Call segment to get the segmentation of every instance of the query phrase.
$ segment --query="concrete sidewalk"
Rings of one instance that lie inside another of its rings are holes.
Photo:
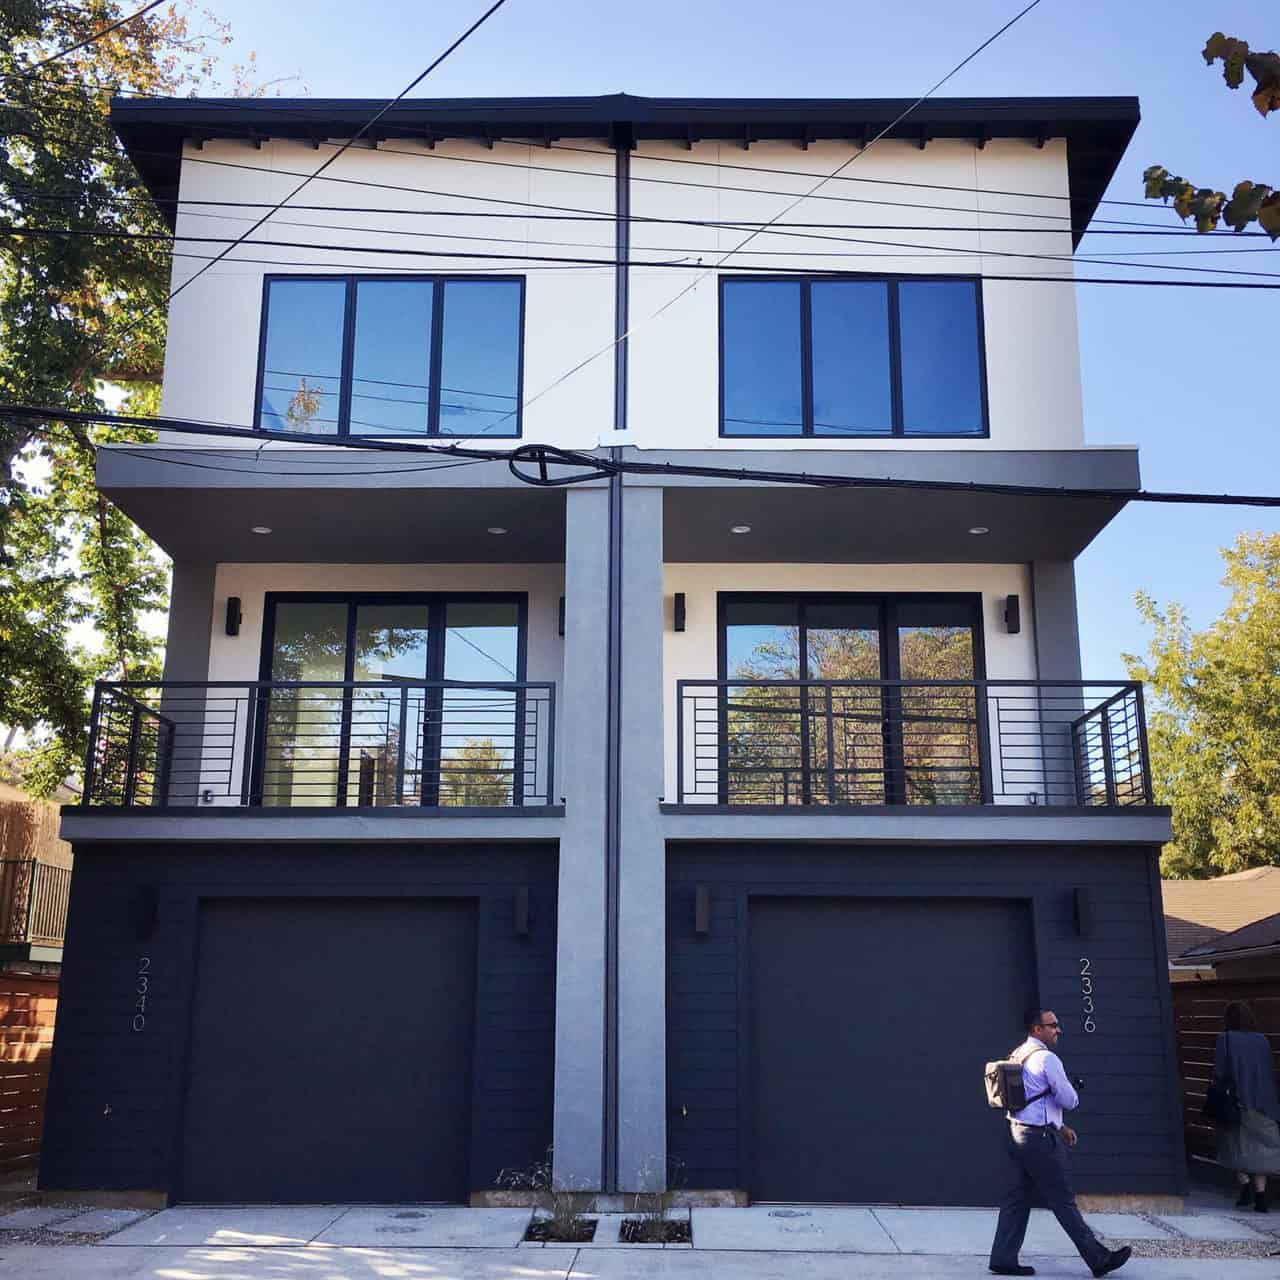
[[[36,1205],[0,1217],[0,1276],[36,1280],[330,1280],[695,1280],[840,1280],[852,1276],[891,1280],[985,1276],[995,1210],[944,1208],[781,1206],[681,1211],[691,1216],[693,1244],[628,1246],[618,1243],[621,1215],[599,1215],[595,1242],[579,1247],[522,1243],[531,1209],[335,1206],[180,1207],[156,1213]],[[1123,1274],[1153,1280],[1259,1279],[1280,1277],[1280,1218],[1254,1220],[1211,1202],[1192,1214],[1160,1217],[1126,1214],[1088,1215],[1096,1231],[1111,1242],[1133,1241],[1139,1253]],[[1045,1277],[1089,1275],[1049,1213],[1032,1214],[1023,1255]]]
[[[598,1251],[567,1248],[525,1249],[368,1249],[311,1247],[243,1248],[104,1248],[100,1246],[36,1247],[0,1248],[0,1276],[17,1280],[390,1280],[608,1280],[969,1280],[988,1276],[985,1260],[976,1257],[695,1251]],[[1250,1261],[1135,1259],[1119,1274],[1129,1280],[1276,1280],[1276,1259]],[[1079,1260],[1025,1255],[1041,1277],[1080,1280],[1089,1276]]]

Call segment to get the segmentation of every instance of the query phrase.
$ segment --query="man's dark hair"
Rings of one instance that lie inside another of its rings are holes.
[[[1024,1028],[1028,1033],[1037,1025],[1041,1024],[1045,1008],[1042,1006],[1033,1006],[1026,1009],[1023,1015]]]
[[[1249,1004],[1243,1001],[1233,1001],[1226,1006],[1224,1013],[1224,1026],[1227,1031],[1255,1031],[1257,1027],[1256,1019]]]

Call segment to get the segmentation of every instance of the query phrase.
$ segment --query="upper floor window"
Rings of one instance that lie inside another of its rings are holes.
[[[261,429],[332,435],[415,436],[519,436],[523,316],[523,280],[508,278],[325,276],[268,276],[265,289],[256,424]]]
[[[721,436],[734,437],[983,436],[987,431],[980,292],[977,280],[923,277],[861,278],[724,278],[721,282]]]

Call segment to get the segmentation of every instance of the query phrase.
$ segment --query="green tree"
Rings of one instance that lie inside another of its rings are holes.
[[[1255,221],[1274,240],[1280,237],[1280,191],[1267,184],[1243,180],[1236,184],[1229,199],[1224,192],[1208,187],[1199,187],[1180,176],[1172,176],[1164,165],[1152,165],[1144,171],[1145,197],[1151,199],[1171,200],[1181,219],[1193,218],[1200,234],[1216,229],[1221,219],[1237,233]],[[1207,65],[1222,61],[1224,82],[1233,90],[1240,89],[1247,71],[1253,81],[1252,103],[1262,117],[1280,109],[1280,53],[1252,51],[1246,41],[1214,32],[1201,53]]]
[[[154,412],[158,401],[171,251],[163,241],[84,236],[85,231],[165,232],[166,228],[111,129],[108,114],[113,93],[182,94],[214,83],[217,48],[229,40],[226,27],[177,3],[132,21],[42,68],[35,64],[93,36],[131,11],[114,0],[0,0],[0,316],[0,400],[101,412],[104,390],[114,383],[127,411]],[[96,445],[146,437],[118,430],[0,420],[0,723],[27,732],[27,782],[44,793],[77,768],[84,748],[91,685],[95,678],[146,679],[157,674],[160,645],[145,625],[148,614],[167,606],[167,565],[146,536],[97,492],[94,482]],[[22,236],[23,227],[66,228],[67,236]],[[243,89],[254,60],[232,70],[234,88]],[[76,630],[96,636],[93,646],[74,642]]]
[[[1156,800],[1173,806],[1173,840],[1162,853],[1162,873],[1172,878],[1198,878],[1280,863],[1280,534],[1244,534],[1222,552],[1227,568],[1223,583],[1232,590],[1225,612],[1204,631],[1193,631],[1183,607],[1174,603],[1162,610],[1143,592],[1136,597],[1139,611],[1154,631],[1147,660],[1125,655],[1132,678],[1146,681],[1150,700],[1148,716],[1151,762]]]
[[[448,752],[441,761],[439,797],[441,805],[466,807],[487,806],[505,806],[511,804],[513,767],[509,756],[505,756],[491,737],[469,738],[457,750]]]

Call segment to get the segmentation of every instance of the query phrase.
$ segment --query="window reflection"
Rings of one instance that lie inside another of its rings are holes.
[[[756,282],[730,281],[723,285],[723,370],[724,388],[723,427],[725,435],[799,435],[803,430],[801,372],[800,317],[800,285],[795,282]]]
[[[961,436],[986,431],[978,309],[978,286],[974,280],[845,278],[782,280],[723,280],[721,288],[722,435],[727,436],[789,436],[866,437],[915,434]]]
[[[439,434],[467,436],[481,435],[510,436],[517,434],[519,359],[520,286],[513,282],[468,282],[445,283]]]
[[[845,282],[812,284],[813,430],[819,435],[886,434],[893,431],[888,290],[886,282]]]
[[[261,428],[301,433],[336,434],[338,430],[346,288],[345,280],[273,281],[270,286],[265,341],[261,405],[257,425]]]
[[[977,434],[984,430],[980,381],[977,375],[980,360],[976,302],[976,285],[971,281],[902,282],[899,289],[904,430],[909,434]]]
[[[424,277],[408,279],[336,277],[322,279],[277,279],[268,281],[262,344],[262,376],[258,425],[267,429],[305,434],[397,436],[425,435],[518,437],[519,433],[523,281]]]
[[[429,421],[431,336],[433,285],[430,281],[358,281],[357,285],[350,418],[352,434],[426,434]]]

